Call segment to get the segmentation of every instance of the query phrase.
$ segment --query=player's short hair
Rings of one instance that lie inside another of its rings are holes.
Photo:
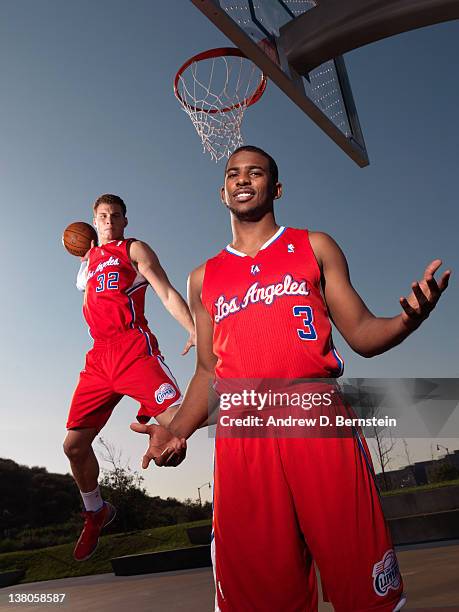
[[[123,200],[119,196],[112,194],[103,194],[98,197],[95,201],[93,205],[93,210],[95,215],[99,205],[103,203],[106,204],[112,204],[110,205],[116,204],[120,206],[124,217],[126,217],[127,209],[125,204]]]
[[[278,181],[278,168],[277,164],[273,158],[267,152],[260,148],[256,146],[252,145],[244,145],[239,147],[232,152],[230,158],[236,154],[243,151],[255,152],[263,156],[267,159],[269,163],[269,167],[270,175],[272,180],[272,184],[275,185]],[[228,165],[229,159],[225,167],[225,172]]]

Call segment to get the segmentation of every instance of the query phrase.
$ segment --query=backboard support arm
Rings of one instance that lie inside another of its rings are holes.
[[[459,0],[318,0],[316,7],[302,14],[280,28],[280,42],[289,62],[299,74],[305,75],[313,69],[331,59],[365,45],[397,34],[442,22],[459,19]]]

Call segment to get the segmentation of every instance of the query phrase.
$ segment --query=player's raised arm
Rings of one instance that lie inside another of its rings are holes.
[[[209,406],[209,394],[213,382],[215,366],[217,359],[212,350],[213,328],[211,320],[201,301],[201,292],[205,266],[202,265],[191,273],[188,284],[188,297],[191,311],[196,327],[196,365],[195,372],[189,384],[180,408],[167,429],[157,425],[141,425],[137,423],[131,424],[131,429],[136,432],[149,434],[150,438],[149,447],[144,457],[142,467],[147,467],[152,458],[157,465],[177,465],[184,456],[184,448],[183,440],[192,435],[197,429],[205,424],[207,419]],[[167,462],[171,454],[168,449],[175,452],[175,456],[180,459]],[[180,441],[182,441],[183,451],[180,450]]]
[[[193,321],[188,307],[185,301],[175,288],[171,284],[155,253],[146,243],[139,241],[133,241],[130,245],[129,250],[129,254],[132,261],[137,268],[139,272],[143,275],[153,288],[167,310],[189,333],[189,337],[182,354],[187,353],[190,348],[195,344],[195,331]]]
[[[326,234],[311,231],[310,238],[311,244],[322,271],[324,296],[333,322],[351,347],[362,356],[369,357],[382,353],[399,344],[425,320],[436,305],[442,293],[447,288],[451,271],[445,271],[438,284],[434,276],[441,264],[441,260],[435,260],[427,266],[421,281],[412,283],[412,291],[408,298],[399,298],[404,312],[390,318],[375,317],[369,310],[351,284],[348,267],[344,254],[332,238]]]

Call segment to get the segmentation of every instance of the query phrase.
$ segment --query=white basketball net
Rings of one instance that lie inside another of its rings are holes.
[[[231,155],[232,151],[243,144],[241,128],[244,113],[263,77],[261,70],[246,57],[220,56],[193,62],[180,76],[177,85],[177,89],[180,96],[179,100],[183,109],[190,118],[202,142],[203,152],[207,151],[216,162]]]

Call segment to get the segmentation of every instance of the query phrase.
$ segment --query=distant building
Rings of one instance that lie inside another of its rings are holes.
[[[412,465],[396,470],[390,471],[386,471],[385,475],[388,489],[390,490],[421,485],[436,481],[439,469],[443,467],[450,467],[455,468],[459,471],[459,450],[455,450],[438,459],[426,461],[417,462]],[[377,482],[381,489],[385,490],[385,483],[381,472],[376,475]]]

